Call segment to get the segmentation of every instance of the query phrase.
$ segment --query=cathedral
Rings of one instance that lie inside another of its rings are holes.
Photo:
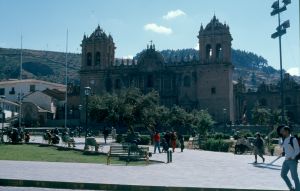
[[[138,87],[144,94],[155,89],[159,94],[161,104],[171,108],[174,105],[179,105],[187,110],[198,109],[207,110],[217,122],[225,122],[234,121],[233,90],[232,76],[234,67],[231,61],[231,44],[232,38],[228,25],[222,23],[214,16],[206,26],[201,26],[197,36],[199,44],[199,61],[184,61],[176,63],[168,63],[152,43],[140,54],[137,60],[133,60],[129,63],[123,63],[119,64],[115,58],[115,45],[112,36],[107,34],[98,26],[94,32],[89,36],[84,35],[82,42],[82,58],[80,74],[81,90],[81,103],[85,103],[84,92],[84,87],[90,86],[93,95],[100,95],[106,92],[117,93],[123,88],[134,87]]]

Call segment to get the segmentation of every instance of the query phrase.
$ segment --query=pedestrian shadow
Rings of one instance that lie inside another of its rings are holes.
[[[247,163],[253,165],[253,167],[265,169],[276,170],[280,171],[281,170],[281,166],[279,165],[269,164],[261,163],[257,164],[253,163]]]

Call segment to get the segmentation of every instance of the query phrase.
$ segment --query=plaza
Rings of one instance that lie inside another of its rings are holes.
[[[157,190],[160,188],[183,188],[188,189],[213,188],[217,189],[219,188],[233,190],[237,189],[262,190],[285,190],[286,187],[280,176],[281,165],[283,161],[282,158],[271,164],[277,157],[267,156],[265,165],[260,163],[253,165],[254,156],[250,155],[235,155],[232,153],[226,153],[205,151],[186,149],[182,154],[178,148],[173,155],[173,163],[166,163],[167,157],[165,153],[157,154],[153,154],[151,160],[161,161],[161,163],[137,166],[96,164],[76,163],[46,162],[16,161],[8,161],[4,160],[0,161],[0,186],[4,179],[13,180],[24,180],[45,181],[65,183],[85,183],[92,184],[103,185],[109,188],[112,188],[117,185],[119,190],[123,186],[130,186],[134,191],[143,186]],[[75,147],[83,149],[80,143],[84,138],[75,138],[79,144]],[[33,137],[32,140],[37,143],[42,141],[41,137]],[[109,147],[111,140],[109,143],[103,147],[103,152],[108,152]],[[104,140],[98,138],[97,141],[104,142]],[[149,149],[152,153],[153,146]]]

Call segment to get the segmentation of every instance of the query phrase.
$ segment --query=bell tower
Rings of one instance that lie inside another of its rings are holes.
[[[220,22],[214,15],[210,22],[204,27],[201,25],[198,36],[199,44],[199,51],[200,61],[199,65],[201,69],[199,71],[197,92],[200,109],[206,109],[213,117],[215,121],[226,123],[234,120],[233,95],[233,66],[231,58],[231,46],[232,38],[229,30],[229,26]]]
[[[81,46],[82,46],[82,62],[81,69],[84,70],[101,70],[110,68],[113,64],[114,63],[115,49],[115,45],[113,41],[112,35],[108,35],[100,28],[99,24],[98,26],[93,33],[89,36],[84,35]]]
[[[220,23],[218,19],[217,19],[215,15],[210,22],[205,28],[201,25],[198,37],[199,43],[199,54],[201,63],[204,64],[231,63],[231,44],[232,38],[229,30],[229,26],[225,24]]]

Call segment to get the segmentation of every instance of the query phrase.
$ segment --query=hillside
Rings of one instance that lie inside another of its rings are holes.
[[[65,53],[57,52],[34,50],[25,50],[23,52],[23,78],[33,78],[60,83],[64,83],[65,79]],[[267,83],[273,82],[279,79],[279,72],[272,67],[268,65],[268,61],[264,58],[253,53],[239,50],[232,50],[232,59],[235,66],[234,80],[237,80],[241,75],[249,88],[254,88],[259,84],[264,81]],[[20,70],[20,50],[14,49],[0,48],[0,80],[2,80],[14,78],[14,79],[18,78]],[[167,62],[172,62],[177,60],[182,61],[193,59],[199,60],[198,52],[194,49],[183,49],[181,50],[163,50],[161,52]],[[81,54],[68,53],[68,65],[69,81],[76,83],[79,83],[79,76],[78,72],[80,68]],[[299,77],[296,81],[300,82]],[[135,56],[138,57],[139,53]]]
[[[44,51],[34,50],[28,50],[24,49],[23,52],[23,78],[34,78],[53,82],[62,83],[65,81],[65,53],[59,52]],[[20,50],[16,49],[12,49],[0,48],[0,80],[8,79],[13,78],[18,78],[20,71]],[[80,68],[80,64],[81,54],[68,53],[68,63],[69,77],[70,81],[77,83],[79,82],[79,77],[78,72]]]

